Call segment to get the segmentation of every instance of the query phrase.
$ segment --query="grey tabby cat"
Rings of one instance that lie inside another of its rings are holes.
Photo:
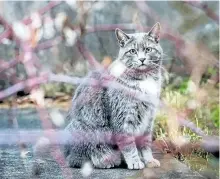
[[[114,88],[110,88],[102,87],[97,85],[96,87],[83,83],[78,87],[73,98],[72,106],[68,114],[68,119],[70,122],[65,129],[71,133],[75,133],[72,138],[70,137],[69,143],[65,145],[65,156],[68,162],[71,167],[80,167],[84,162],[89,161],[97,168],[110,168],[115,166],[119,166],[122,162],[126,162],[128,169],[142,169],[146,166],[151,167],[160,167],[160,162],[153,158],[150,146],[152,129],[156,111],[159,100],[161,85],[161,79],[162,49],[159,43],[160,24],[156,23],[148,33],[141,33],[127,34],[117,28],[115,32],[120,47],[118,57],[108,69],[108,75],[113,76],[116,82],[123,85],[129,89],[144,93],[149,99],[142,101],[129,94]],[[88,80],[95,79],[100,81],[104,78],[105,74],[99,71],[95,71],[90,74]]]

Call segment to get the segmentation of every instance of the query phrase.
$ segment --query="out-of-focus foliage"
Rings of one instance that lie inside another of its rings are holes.
[[[218,99],[219,93],[219,88],[212,85],[207,82],[202,84],[200,90],[197,95],[188,92],[188,86],[190,79],[187,77],[175,77],[179,79],[170,81],[171,83],[167,85],[164,89],[162,93],[162,100],[167,101],[170,106],[177,111],[182,112],[187,110],[191,110],[191,114],[188,116],[188,120],[196,125],[196,127],[202,129],[206,135],[212,135],[219,136],[219,103]],[[179,160],[183,161],[191,168],[199,172],[205,176],[210,177],[215,177],[219,175],[219,171],[218,168],[219,164],[216,158],[211,154],[204,150],[200,149],[193,148],[188,150],[192,152],[185,155],[180,154],[175,155]],[[163,141],[164,145],[169,147],[169,144],[166,143],[169,136],[170,127],[169,118],[171,117],[168,110],[162,108],[162,110],[159,110],[157,116],[155,123],[154,137],[159,140]],[[179,127],[172,130],[179,130],[179,135],[181,135],[185,141],[190,141],[193,145],[202,140],[202,137],[190,129],[186,127]],[[199,98],[203,96],[203,99]],[[170,75],[173,77],[174,75]],[[174,116],[174,118],[178,116]]]
[[[210,116],[213,121],[215,125],[215,126],[219,128],[219,119],[220,121],[219,116],[219,105],[218,104],[216,105],[212,108],[211,109],[211,116]]]
[[[218,135],[218,128],[214,128],[219,126],[219,113],[218,88],[210,85],[206,83],[202,85],[200,91],[197,92],[197,96],[189,92],[188,87],[190,80],[188,77],[184,77],[177,80],[180,82],[173,81],[165,87],[162,93],[162,100],[168,102],[170,106],[177,110],[182,111],[189,109],[193,111],[190,116],[190,121],[192,121],[209,135]],[[159,111],[156,122],[157,127],[156,136],[162,136],[166,135],[167,127],[166,123],[168,116],[167,111]],[[192,138],[197,135],[193,133],[190,129],[183,129],[183,135],[186,135]]]

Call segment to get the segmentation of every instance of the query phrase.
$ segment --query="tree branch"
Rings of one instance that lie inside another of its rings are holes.
[[[184,1],[184,3],[185,3],[192,6],[197,8],[205,12],[206,15],[213,20],[218,24],[219,24],[219,16],[216,14],[215,14],[213,10],[209,8],[207,3],[199,1]]]

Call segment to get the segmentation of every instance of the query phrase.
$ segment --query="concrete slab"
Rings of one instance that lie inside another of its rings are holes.
[[[27,150],[29,153],[23,159],[21,156],[21,152],[20,148],[16,145],[0,145],[0,179],[27,179],[31,178],[54,179],[60,179],[65,178],[63,175],[63,170],[68,170],[71,174],[66,174],[70,177],[72,175],[72,179],[79,179],[83,178],[81,173],[81,169],[73,168],[64,168],[59,166],[53,159],[49,158],[45,158],[45,160],[36,167],[35,162],[33,155],[33,150],[32,145],[28,145]],[[196,172],[192,171],[185,165],[178,161],[170,155],[161,153],[157,150],[154,150],[154,155],[161,163],[161,167],[152,169],[148,168],[141,170],[129,170],[125,168],[105,169],[93,169],[91,175],[86,178],[95,179],[151,179],[155,178],[170,179],[178,179],[176,178],[185,179],[200,179],[205,178]],[[26,129],[40,129],[41,127],[36,111],[28,109],[29,110],[21,110],[17,111],[18,120],[19,128]],[[8,127],[8,110],[0,110],[1,119],[0,122],[0,131]]]

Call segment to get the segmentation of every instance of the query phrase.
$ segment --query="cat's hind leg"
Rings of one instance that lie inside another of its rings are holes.
[[[120,151],[114,149],[113,146],[105,144],[99,144],[95,146],[94,150],[91,151],[91,160],[95,168],[111,168],[117,166],[119,166],[121,163],[121,155]]]

